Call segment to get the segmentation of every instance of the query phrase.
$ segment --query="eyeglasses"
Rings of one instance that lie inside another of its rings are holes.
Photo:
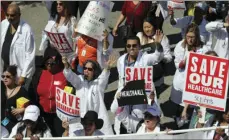
[[[93,71],[93,68],[85,67],[83,67],[84,70]]]
[[[138,44],[127,44],[126,47],[129,48],[134,47],[132,48],[137,48],[138,46]]]
[[[187,40],[188,38],[191,39],[195,39],[195,36],[190,36],[186,35]]]
[[[12,77],[9,75],[1,75],[2,79],[6,78],[5,77],[9,79],[10,78]]]

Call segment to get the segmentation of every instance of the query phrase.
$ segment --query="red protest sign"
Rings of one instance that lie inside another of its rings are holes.
[[[64,33],[53,33],[45,31],[51,42],[54,46],[59,52],[60,53],[68,53],[73,52],[73,50],[68,41]]]
[[[186,72],[186,79],[184,92],[183,97],[183,101],[187,103],[194,104],[194,105],[198,104],[212,109],[219,110],[223,111],[225,108],[227,95],[228,85],[228,79],[229,61],[226,59],[216,57],[212,56],[198,54],[194,53],[190,53],[189,56]]]
[[[57,87],[56,88],[56,112],[58,117],[62,120],[66,118],[68,118],[70,120],[80,116],[80,99],[74,95],[66,93],[65,91]]]
[[[145,80],[145,90],[148,91],[152,91],[153,89],[153,67],[147,66],[149,67],[126,67],[125,70],[125,83],[129,82],[130,81],[141,80]]]

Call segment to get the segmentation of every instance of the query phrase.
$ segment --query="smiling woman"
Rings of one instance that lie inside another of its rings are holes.
[[[8,66],[2,75],[2,80],[6,88],[6,92],[5,93],[3,92],[1,96],[4,100],[5,97],[6,101],[2,100],[3,107],[1,108],[5,108],[4,112],[1,115],[2,120],[2,124],[6,127],[9,132],[10,133],[13,127],[16,123],[20,121],[19,119],[15,117],[18,115],[22,115],[23,114],[25,109],[23,108],[17,108],[16,104],[16,100],[22,97],[29,99],[28,97],[28,93],[23,87],[19,86],[15,83],[16,79],[17,71],[17,67],[15,66]],[[15,109],[12,109],[13,108]]]

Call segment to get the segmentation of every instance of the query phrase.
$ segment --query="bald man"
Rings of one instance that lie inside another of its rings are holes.
[[[1,53],[1,73],[10,65],[15,65],[18,67],[17,71],[18,81],[17,81],[19,85],[24,85],[27,90],[28,88],[33,74],[35,70],[35,47],[34,36],[32,32],[31,27],[24,21],[20,18],[21,16],[20,8],[17,4],[13,3],[12,3],[8,6],[7,10],[6,15],[7,18],[1,22],[1,49],[0,47]]]

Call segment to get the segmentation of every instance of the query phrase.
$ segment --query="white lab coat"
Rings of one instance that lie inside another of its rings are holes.
[[[218,55],[220,57],[229,59],[229,55],[228,34],[227,29],[223,27],[223,22],[217,21],[213,22],[211,22],[206,25],[206,29],[207,31],[213,33],[211,34],[217,38],[217,39],[214,49],[214,50]]]
[[[18,77],[23,76],[21,77],[31,78],[33,75],[35,71],[35,52],[36,48],[35,44],[34,37],[31,27],[24,21],[21,19],[18,27],[16,32],[14,36],[10,47],[9,62],[10,65],[15,65],[18,67],[17,70],[17,75]],[[1,46],[0,50],[2,51],[2,49],[5,38],[9,25],[10,25],[7,19],[6,19],[1,22]],[[1,74],[3,71],[3,67],[4,63],[2,59],[1,61]]]
[[[184,40],[183,40],[179,42],[178,43],[175,48],[174,52],[175,58],[174,60],[175,66],[177,69],[174,76],[173,82],[173,86],[176,90],[181,91],[183,91],[185,80],[185,69],[180,69],[179,66],[180,62],[182,61],[188,56],[189,52],[187,48],[187,45],[184,49],[183,44]],[[202,48],[198,47],[196,53],[201,54],[205,54],[209,49],[204,46]]]
[[[215,132],[215,130],[209,130],[211,131],[206,131],[205,134],[205,138],[208,139],[213,139]],[[225,131],[225,133],[228,137],[229,135],[229,127],[228,125],[228,129],[224,129]],[[217,120],[216,124],[215,122],[212,127],[217,127],[219,123]],[[219,140],[224,140],[222,138]]]
[[[201,40],[207,48],[211,49],[212,45],[212,34],[209,33],[205,28],[205,27],[208,22],[204,17],[201,23],[198,27],[199,27],[199,29]],[[193,16],[184,16],[186,17],[179,18],[175,18],[176,24],[177,25],[173,25],[173,27],[180,28],[182,29],[181,33],[183,38],[184,38],[185,34],[186,31],[188,26],[193,22],[194,18]]]
[[[137,130],[136,130],[139,123],[143,118],[144,120],[144,115],[145,114],[140,114],[143,115],[143,116],[139,117],[140,116],[135,116],[137,115],[133,112],[130,114],[129,106],[124,106],[124,108],[122,112],[117,115],[118,121],[119,119],[126,128],[128,130],[131,132],[136,133]],[[155,102],[152,106],[154,107],[152,108],[156,108],[159,112],[161,112],[160,109],[156,103]],[[145,112],[147,107],[146,105],[145,108],[141,110],[141,112]]]
[[[163,52],[161,53],[156,50],[155,53],[151,54],[143,53],[140,51],[138,55],[137,59],[134,65],[136,67],[141,67],[153,65],[159,63],[163,58]],[[125,72],[124,67],[125,69],[125,58],[127,54],[127,53],[118,58],[117,67],[119,75],[118,89],[116,93],[120,92],[123,88],[124,86]],[[147,105],[133,105],[131,114],[133,114],[138,118],[142,118],[144,117],[143,112],[146,109]],[[120,134],[120,126],[121,122],[116,115],[115,120],[115,122],[114,127],[116,134]],[[112,113],[116,113],[116,112],[118,108],[118,103],[116,98],[115,98],[112,103],[111,107],[110,108]],[[151,103],[151,101],[148,97],[148,102]],[[155,100],[157,103],[157,98],[155,95]],[[153,85],[152,85],[153,87],[155,86]]]
[[[164,35],[160,43],[161,43],[161,44],[163,48],[163,52],[164,56],[163,61],[166,63],[168,63],[172,61],[172,57],[169,45],[169,41],[166,35]],[[155,38],[155,34],[152,38],[154,39],[152,39],[144,35],[143,32],[139,32],[136,36],[138,36],[140,40],[140,44],[143,45],[154,42]]]
[[[74,24],[77,22],[75,17],[73,16],[71,17],[69,22],[66,25],[64,24],[60,26],[56,27],[56,24],[57,16],[54,18],[50,17],[46,26],[44,30],[49,32],[56,33],[64,33],[70,45],[74,51],[76,50],[76,49],[73,38],[72,37],[74,30]],[[44,53],[47,47],[48,47],[48,43],[49,39],[48,37],[44,31],[42,31],[42,38],[41,43],[39,49],[39,50],[44,56]],[[66,53],[67,56],[68,54],[68,58],[72,58],[71,59],[75,57],[75,52],[72,52],[70,53]],[[50,41],[50,45],[53,46],[55,46],[51,43]]]
[[[164,35],[160,43],[161,43],[161,44],[163,48],[163,52],[164,56],[163,61],[166,63],[168,63],[172,61],[172,57],[169,45],[169,41],[166,35]],[[140,44],[143,45],[154,42],[155,38],[155,34],[152,38],[152,39],[144,35],[143,32],[139,32],[136,36],[138,36],[140,40]],[[160,79],[154,82],[154,83],[156,87],[161,86],[164,82],[164,77],[161,77]]]
[[[146,131],[146,127],[144,123],[143,123],[139,129],[138,128],[137,134],[151,133],[156,133],[160,132],[160,125],[159,124],[155,127],[154,131],[150,132],[148,132]]]
[[[106,86],[108,82],[110,71],[105,69],[102,72],[98,78],[90,82],[86,81],[82,75],[77,75],[70,69],[64,69],[64,74],[67,80],[75,87],[76,91],[76,96],[80,98],[80,116],[82,119],[87,112],[87,111],[92,110],[98,113],[98,118],[99,118],[103,119],[104,123],[102,128],[101,129],[102,132],[107,135],[112,135],[113,133],[107,110],[106,109],[105,104],[103,99]],[[81,129],[83,127],[78,127],[77,130]],[[79,123],[81,122],[76,122]]]
[[[11,133],[10,134],[9,138],[13,138],[17,133],[18,128],[24,124],[22,122],[18,122],[12,129]],[[41,137],[41,134],[38,134],[32,136],[37,136],[41,138],[46,138],[52,137],[51,131],[48,127],[47,130],[44,132],[43,137]],[[22,131],[22,135],[25,136],[26,134],[26,128]]]

